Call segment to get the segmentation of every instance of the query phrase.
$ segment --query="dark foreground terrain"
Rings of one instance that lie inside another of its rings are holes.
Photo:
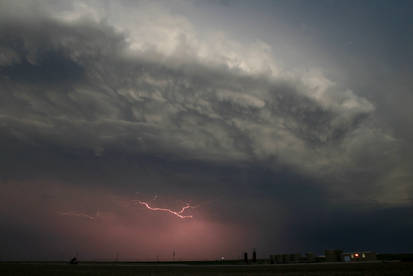
[[[215,275],[246,275],[250,276],[257,275],[280,275],[293,276],[304,275],[308,276],[313,275],[333,275],[337,276],[342,275],[413,275],[413,263],[394,262],[390,263],[370,263],[314,264],[280,265],[189,265],[181,264],[173,265],[169,264],[165,265],[160,264],[156,265],[150,264],[119,263],[114,264],[106,263],[84,263],[76,265],[72,265],[61,263],[0,263],[0,276],[46,276],[57,275],[61,276],[70,275],[76,276],[97,275],[101,276],[114,275],[124,276],[141,275],[153,276],[164,275],[184,275],[188,276]]]

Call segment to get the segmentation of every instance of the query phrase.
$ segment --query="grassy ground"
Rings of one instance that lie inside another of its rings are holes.
[[[327,275],[341,276],[348,275],[364,275],[362,276],[384,275],[388,276],[393,275],[413,275],[413,263],[393,262],[395,263],[375,263],[335,264],[308,264],[286,265],[209,265],[161,264],[156,265],[152,264],[114,263],[84,263],[76,265],[72,265],[61,263],[0,263],[0,276],[50,276],[55,275],[64,276],[68,275],[75,276],[97,275],[102,276],[117,275],[122,276],[143,275],[152,276],[177,275],[190,276],[212,275],[239,276],[243,275],[254,276],[274,275],[295,276],[301,275],[312,276],[318,275],[322,276]]]

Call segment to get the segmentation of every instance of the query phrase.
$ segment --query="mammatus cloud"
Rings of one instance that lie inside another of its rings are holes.
[[[0,69],[1,75],[0,132],[29,144],[47,143],[62,147],[92,149],[96,156],[105,155],[105,150],[114,148],[131,152],[155,154],[216,162],[258,162],[275,166],[283,164],[317,179],[333,191],[351,199],[368,199],[386,203],[408,203],[406,178],[399,175],[409,175],[398,163],[398,141],[374,120],[374,104],[349,89],[342,89],[316,68],[302,72],[288,71],[278,65],[269,45],[260,41],[245,45],[230,39],[222,32],[200,36],[188,20],[154,5],[143,4],[138,16],[131,12],[120,18],[115,12],[123,14],[124,7],[114,5],[109,9],[96,3],[79,1],[31,13],[28,18],[21,15],[30,12],[16,4],[6,3],[14,13],[2,19],[0,30]],[[163,15],[153,20],[150,14]]]

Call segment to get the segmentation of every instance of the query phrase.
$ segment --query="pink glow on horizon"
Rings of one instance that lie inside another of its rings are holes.
[[[174,211],[170,209],[166,208],[151,207],[147,202],[145,202],[137,200],[136,202],[144,206],[148,209],[154,211],[158,211],[167,212],[176,216],[182,219],[193,218],[193,216],[191,215],[183,215],[183,213],[186,209],[191,208],[196,208],[187,203],[186,204],[184,207],[182,207],[180,211]]]
[[[211,210],[207,208],[205,203],[200,203],[206,208],[198,208],[199,204],[185,203],[170,195],[161,205],[160,197],[156,196],[147,201],[148,207],[136,200],[132,200],[127,194],[123,195],[101,187],[94,187],[72,186],[57,182],[39,181],[29,182],[10,182],[5,184],[3,188],[4,193],[0,194],[0,213],[3,213],[4,220],[14,222],[22,229],[40,237],[47,236],[47,243],[34,243],[32,251],[50,252],[44,253],[57,258],[66,259],[73,257],[74,252],[79,252],[80,257],[84,260],[113,260],[115,252],[119,252],[119,259],[128,260],[156,260],[158,255],[161,260],[171,260],[173,249],[177,251],[176,260],[211,260],[223,255],[227,258],[236,258],[238,252],[242,251],[241,246],[247,237],[246,228],[228,221],[224,221],[210,215]],[[178,204],[175,209],[166,202],[174,202]],[[24,197],[20,204],[15,204],[16,200]],[[153,212],[164,212],[163,216]],[[21,244],[25,245],[27,241],[22,240]],[[22,248],[21,254],[26,254]],[[30,209],[30,216],[26,215]],[[189,219],[191,214],[194,219]],[[33,260],[38,256],[34,255]]]

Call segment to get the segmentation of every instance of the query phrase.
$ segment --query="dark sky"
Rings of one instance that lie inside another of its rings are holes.
[[[413,250],[413,154],[412,139],[413,6],[411,1],[104,1],[39,1],[0,1],[0,153],[0,260],[63,260],[76,254],[82,259],[112,260],[116,255],[125,260],[170,260],[175,249],[177,259],[237,258],[256,247],[259,258],[274,253],[313,252],[319,254],[328,248],[385,252],[407,252]],[[151,208],[169,209],[176,212],[189,205],[181,214],[193,217],[183,218],[166,211],[149,209],[139,202],[147,202]]]

